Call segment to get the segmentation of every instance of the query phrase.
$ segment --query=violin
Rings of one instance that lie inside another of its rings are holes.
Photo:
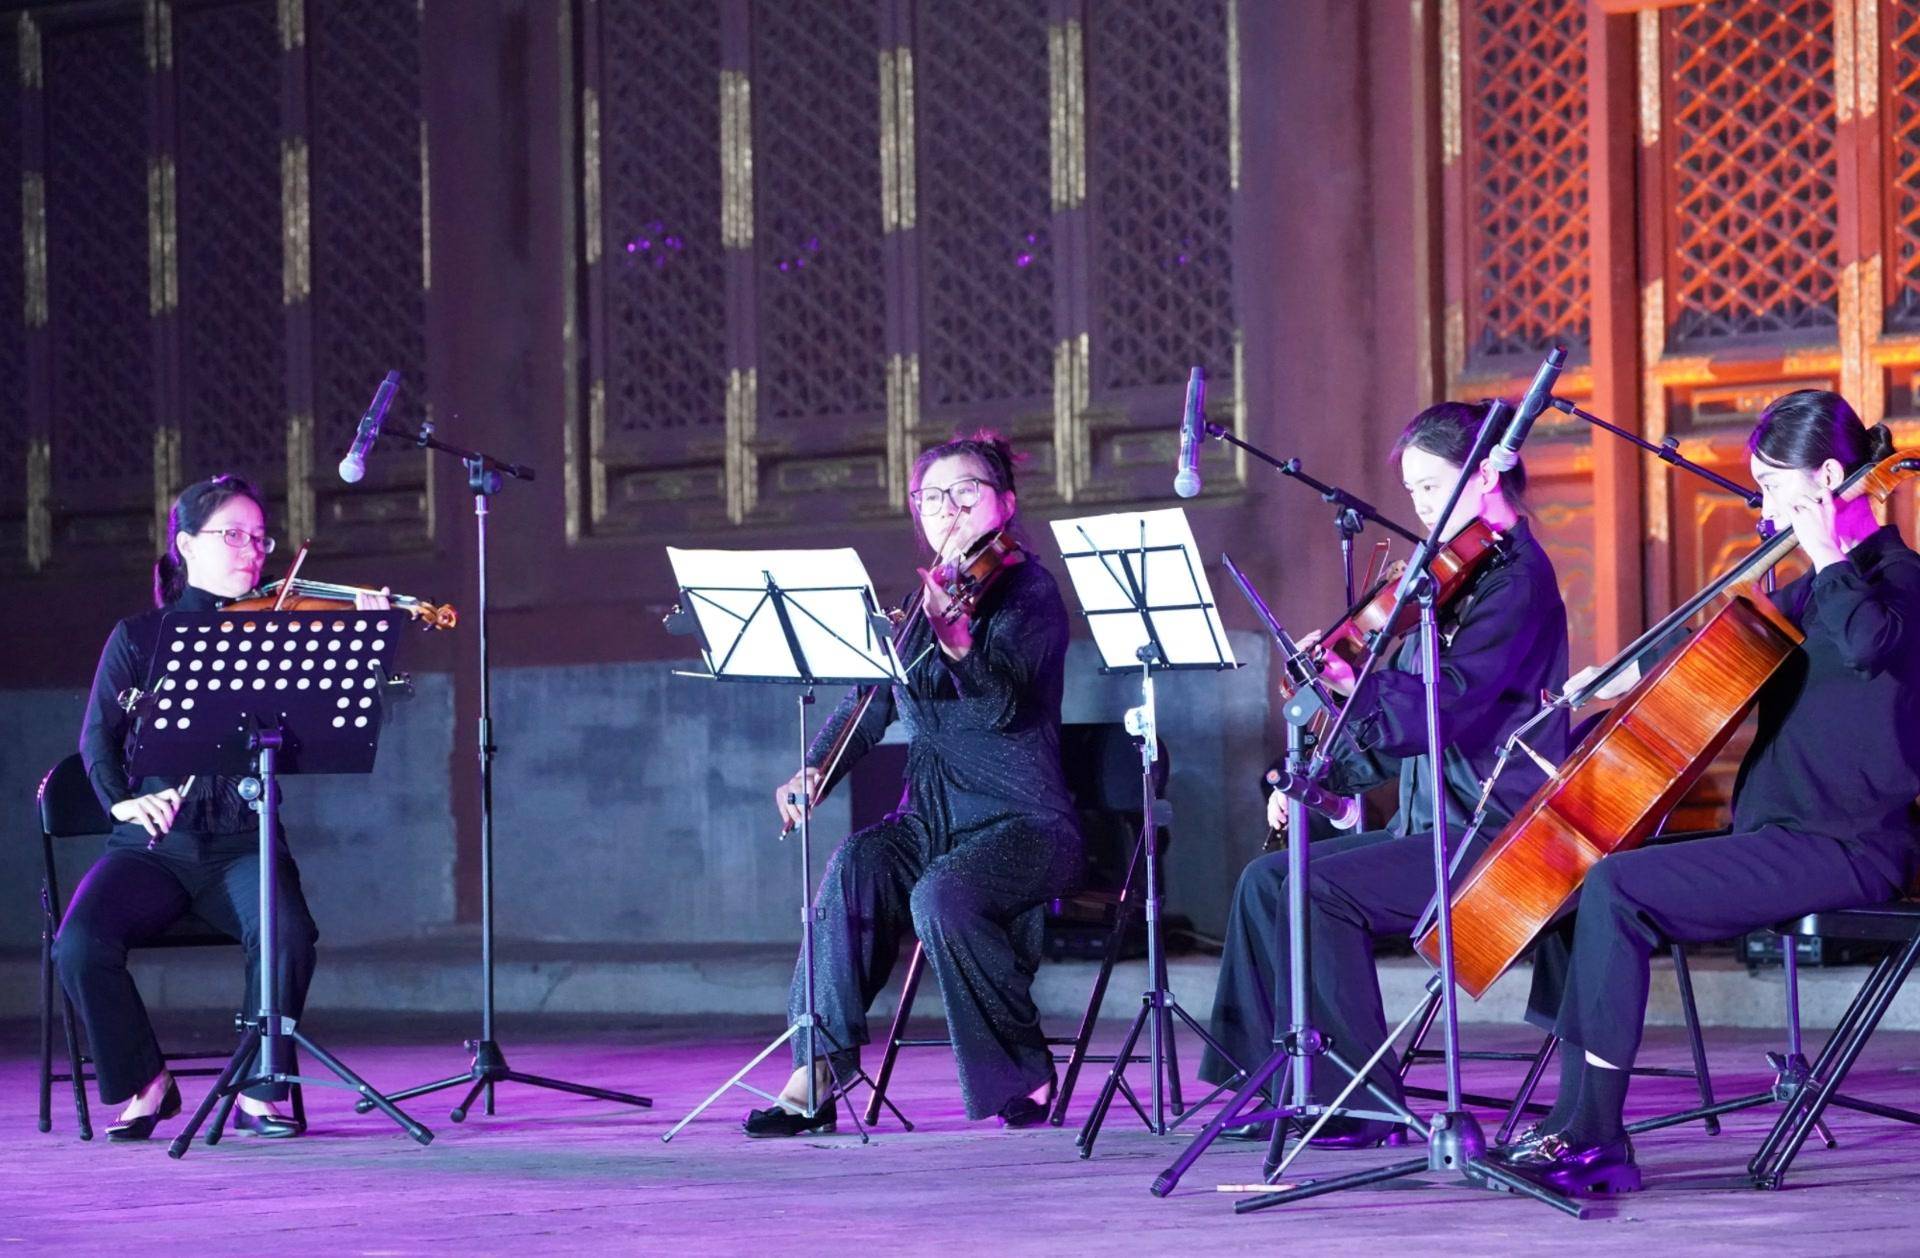
[[[324,611],[355,610],[355,595],[381,593],[374,589],[314,581],[298,577],[269,582],[235,600],[222,604],[221,610],[246,611]],[[424,628],[451,629],[457,625],[457,610],[449,604],[437,604],[409,595],[387,594],[393,610],[406,613]],[[287,591],[284,598],[280,595],[283,588]]]
[[[1418,605],[1411,599],[1401,605],[1399,616],[1392,619],[1398,585],[1405,569],[1405,561],[1394,561],[1351,608],[1323,633],[1313,647],[1282,663],[1279,686],[1283,699],[1291,702],[1301,690],[1310,690],[1318,677],[1318,659],[1331,652],[1357,673],[1375,640],[1385,635],[1389,642],[1413,629],[1418,621]],[[1476,517],[1435,553],[1430,568],[1435,584],[1435,606],[1445,607],[1498,548],[1502,536],[1483,520]]]
[[[1008,530],[1002,529],[979,540],[961,557],[936,568],[933,573],[950,601],[941,619],[950,624],[975,613],[980,599],[1009,567],[1025,562],[1026,556]],[[892,614],[903,619],[909,614],[903,610]]]
[[[950,624],[976,613],[980,600],[1008,569],[1026,561],[1026,556],[1009,530],[1001,529],[976,541],[960,558],[937,566],[932,573],[950,601],[941,618]],[[818,788],[810,792],[806,807],[810,811],[823,800],[846,749],[881,686],[861,687],[861,697],[850,719],[842,726],[822,764]],[[910,604],[887,614],[894,627],[892,642],[896,656],[924,615],[924,600],[915,597]],[[908,673],[937,646],[935,642],[905,666]],[[780,830],[782,840],[795,828],[789,823]]]

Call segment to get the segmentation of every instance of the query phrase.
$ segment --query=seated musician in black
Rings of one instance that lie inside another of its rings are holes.
[[[1920,862],[1920,559],[1891,525],[1879,525],[1868,498],[1837,501],[1835,491],[1850,473],[1893,452],[1885,428],[1867,431],[1846,401],[1830,391],[1802,390],[1780,397],[1764,411],[1748,443],[1751,471],[1764,496],[1763,513],[1775,526],[1790,526],[1813,571],[1778,591],[1773,600],[1807,635],[1759,694],[1757,733],[1735,780],[1732,834],[1607,856],[1588,873],[1578,897],[1571,954],[1554,1030],[1562,1038],[1560,1091],[1553,1110],[1497,1156],[1514,1169],[1564,1193],[1631,1192],[1642,1182],[1623,1123],[1623,1107],[1644,1021],[1651,952],[1670,943],[1719,940],[1814,911],[1886,902],[1913,884]],[[1631,669],[1610,691],[1624,690],[1639,674]]]
[[[1434,893],[1425,701],[1417,633],[1360,687],[1350,724],[1334,754],[1329,788],[1349,796],[1398,776],[1399,810],[1387,829],[1326,839],[1313,846],[1308,893],[1313,1025],[1356,1068],[1382,1044],[1387,1031],[1372,953],[1375,938],[1409,933]],[[1500,473],[1484,462],[1467,483],[1445,533],[1450,538],[1477,517],[1503,537],[1497,550],[1441,613],[1440,706],[1445,718],[1442,777],[1453,836],[1461,836],[1506,738],[1538,710],[1541,693],[1565,681],[1568,654],[1567,619],[1552,564],[1523,517],[1524,466]],[[1238,880],[1209,1030],[1233,1061],[1208,1047],[1198,1073],[1209,1082],[1226,1082],[1237,1065],[1249,1071],[1273,1053],[1275,1029],[1287,1026],[1289,964],[1285,852],[1254,859]],[[1423,527],[1432,528],[1472,448],[1485,408],[1449,401],[1429,408],[1407,425],[1392,451]],[[1477,853],[1545,779],[1531,762],[1511,764],[1497,783],[1474,848]],[[1386,1123],[1335,1117],[1317,1138],[1338,1147],[1379,1144],[1391,1131]],[[1564,755],[1566,720],[1557,716],[1538,727],[1528,745],[1549,759]],[[1348,1080],[1322,1059],[1313,1073],[1314,1101],[1330,1102]],[[1387,1096],[1402,1097],[1397,1070],[1389,1055],[1369,1077]],[[1322,674],[1337,691],[1352,690],[1352,669],[1328,654]],[[1276,792],[1269,800],[1269,825],[1285,826],[1284,798]],[[1265,1138],[1265,1128],[1250,1126],[1229,1134]],[[1378,1109],[1363,1090],[1351,1104]],[[1285,1074],[1269,1086],[1279,1093]]]
[[[158,935],[189,912],[245,944],[248,1014],[257,1010],[259,871],[257,820],[228,776],[197,776],[188,783],[153,778],[130,780],[126,756],[134,725],[118,701],[122,692],[147,685],[162,617],[168,611],[209,611],[255,587],[272,546],[260,492],[238,476],[219,476],[187,486],[170,509],[167,550],[154,569],[154,609],[117,623],[99,660],[81,732],[80,749],[95,793],[116,824],[104,852],[77,886],[53,945],[54,968],[84,1030],[102,1101],[127,1105],[107,1134],[113,1141],[147,1140],[157,1123],[179,1112],[182,1100],[127,966],[128,947]],[[283,847],[279,875],[277,989],[282,1013],[298,1018],[314,966],[316,933],[291,855]],[[285,1084],[252,1088],[238,1097],[233,1126],[263,1137],[300,1135],[300,1125],[276,1112],[273,1103],[287,1094]],[[384,596],[362,594],[355,601],[367,609],[387,606]]]
[[[918,938],[942,994],[967,1115],[1025,1127],[1044,1120],[1054,1091],[1054,1065],[1030,991],[1041,953],[1044,902],[1069,892],[1081,873],[1082,841],[1060,763],[1059,726],[1069,619],[1055,580],[1037,560],[1029,556],[1004,568],[969,616],[944,617],[950,599],[939,581],[921,571],[920,605],[926,612],[898,646],[908,681],[877,694],[826,783],[828,788],[898,720],[910,736],[904,797],[888,819],[849,836],[835,852],[822,880],[815,940],[816,1010],[825,1039],[816,1041],[815,1080],[823,1098],[834,1076],[847,1081],[869,1036],[866,1012],[884,987],[908,934]],[[913,468],[909,493],[918,536],[934,556],[928,569],[968,553],[976,542],[1017,524],[1013,453],[1005,440],[983,432],[926,450]],[[750,1137],[780,1137],[835,1130],[838,1107],[830,1100],[810,1119],[804,1115],[809,1065],[795,1036],[795,1070],[776,1106],[750,1112],[744,1125]],[[833,742],[858,707],[850,695],[818,733],[805,770],[774,792],[783,820],[799,822],[799,800],[819,788]],[[796,1018],[803,1008],[802,968],[797,964],[789,1003]]]

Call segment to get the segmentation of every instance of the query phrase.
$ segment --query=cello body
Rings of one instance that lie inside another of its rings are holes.
[[[1756,581],[1796,545],[1790,531],[1782,531],[1629,647],[1606,671],[1612,671],[1724,595],[1728,596],[1700,630],[1665,658],[1611,710],[1501,832],[1451,896],[1456,982],[1476,1000],[1517,960],[1574,895],[1599,859],[1640,845],[1707,770],[1757,699],[1763,685],[1804,639],[1802,633],[1757,586]],[[1920,473],[1920,457],[1897,453],[1857,471],[1840,489],[1840,496],[1885,500],[1901,482]],[[1438,965],[1438,924],[1418,936],[1415,950]]]
[[[1803,639],[1798,629],[1757,589],[1734,594],[1701,630],[1676,649],[1617,704],[1503,830],[1452,898],[1457,983],[1478,999],[1576,894],[1589,869],[1605,855],[1639,846],[1699,779],[1751,709],[1761,688]],[[1415,942],[1419,953],[1438,963],[1437,929],[1430,929]]]

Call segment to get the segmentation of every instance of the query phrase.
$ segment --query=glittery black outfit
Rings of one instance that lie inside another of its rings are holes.
[[[869,1042],[866,1010],[884,987],[909,929],[919,938],[943,996],[967,1114],[978,1120],[1045,1083],[1054,1069],[1029,990],[1040,956],[1044,902],[1071,891],[1081,867],[1083,847],[1059,759],[1059,728],[1069,618],[1052,574],[1032,559],[1008,568],[983,599],[972,622],[973,647],[963,660],[952,661],[937,647],[925,622],[915,626],[899,653],[912,666],[905,684],[878,695],[850,739],[836,779],[899,719],[910,737],[902,803],[884,821],[851,835],[835,852],[822,881],[815,939],[815,1001],[821,1028],[845,1053],[833,1054],[842,1074],[859,1046]],[[855,698],[848,696],[820,731],[807,762],[821,768],[839,729],[854,717]],[[796,1016],[802,1011],[802,970],[797,964],[789,1006]]]

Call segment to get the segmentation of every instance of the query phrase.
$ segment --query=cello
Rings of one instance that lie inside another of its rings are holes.
[[[1725,600],[1700,629],[1666,656],[1611,709],[1505,827],[1451,896],[1456,982],[1476,1000],[1516,961],[1573,897],[1590,869],[1605,855],[1638,847],[1697,782],[1757,700],[1762,687],[1805,638],[1757,584],[1797,544],[1791,528],[1783,528],[1616,656],[1577,696],[1563,695],[1552,702],[1578,706],[1647,651],[1724,595]],[[1896,453],[1857,470],[1835,492],[1839,500],[1867,496],[1881,503],[1904,481],[1920,473],[1920,456]],[[1416,939],[1416,951],[1438,965],[1438,928],[1434,924]]]

